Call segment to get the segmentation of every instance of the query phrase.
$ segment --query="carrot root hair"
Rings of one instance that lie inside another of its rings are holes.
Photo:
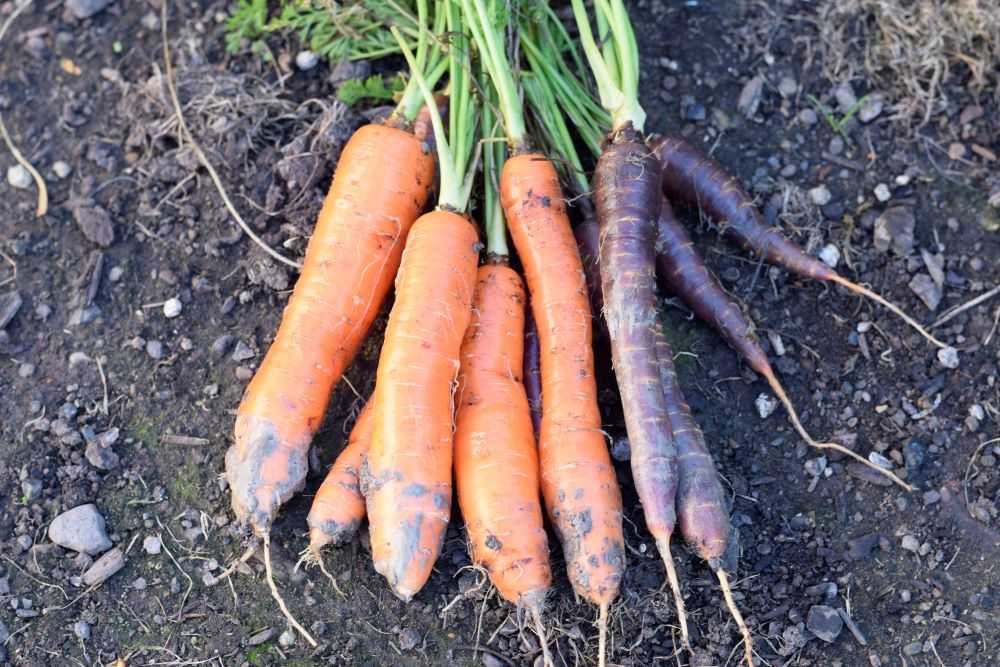
[[[265,571],[268,584],[272,596],[277,603],[282,613],[293,628],[302,635],[305,640],[314,648],[318,648],[318,643],[307,630],[303,627],[289,610],[274,581],[273,570],[270,555],[270,539],[269,535],[265,534],[263,539]]]
[[[543,622],[540,604],[531,604],[529,610],[541,647],[544,667],[554,667],[555,664],[551,654],[546,636],[546,630]]]
[[[728,580],[728,576],[723,568],[716,565],[715,569],[726,604],[731,615],[737,624],[743,639],[745,655],[745,660],[748,667],[754,667],[754,656],[752,636],[739,609],[734,601],[731,588]]]
[[[325,563],[319,550],[309,546],[301,552],[300,557],[295,566],[295,572],[303,565],[307,567],[317,566],[330,582],[332,587],[338,595],[344,598],[347,597],[338,584],[335,577],[326,569]]]
[[[939,348],[945,348],[949,346],[939,340],[900,308],[879,294],[836,273],[830,280],[857,294],[868,298],[880,304],[899,317],[932,344]]]
[[[599,606],[598,629],[598,667],[606,667],[607,629],[608,631],[608,603],[604,602]]]
[[[661,555],[666,571],[667,579],[673,595],[680,626],[683,647],[687,650],[691,650],[689,631],[687,621],[686,607],[684,602],[678,577],[671,553],[669,537],[666,539],[657,541],[657,548]]]
[[[781,384],[773,373],[765,373],[765,377],[769,385],[787,411],[790,420],[794,428],[800,436],[809,446],[819,449],[831,449],[851,458],[885,476],[900,487],[909,492],[913,492],[913,487],[891,471],[877,465],[855,452],[838,443],[830,442],[819,442],[812,438],[801,423],[794,407]]]
[[[214,577],[210,585],[214,585],[231,576],[239,567],[241,565],[248,561],[255,553],[257,546],[256,544],[251,544],[239,558],[233,560],[231,564],[219,575]]]

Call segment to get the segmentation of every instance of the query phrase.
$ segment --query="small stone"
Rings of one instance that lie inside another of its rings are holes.
[[[183,307],[181,301],[175,297],[167,300],[163,305],[163,312],[165,317],[170,318],[174,318],[180,315]]]
[[[834,95],[841,112],[846,113],[852,109],[857,104],[857,97],[850,83],[844,82],[835,89]]]
[[[20,551],[24,552],[31,548],[33,541],[31,536],[26,534],[22,534],[16,538],[16,543]]]
[[[296,67],[300,70],[307,71],[315,68],[319,61],[319,56],[313,52],[308,50],[304,50],[297,53],[295,60]]]
[[[826,457],[822,456],[813,459],[808,459],[804,464],[804,468],[809,475],[815,477],[820,477],[827,468],[828,464]]]
[[[48,536],[52,542],[67,549],[92,555],[100,554],[110,548],[112,544],[107,535],[104,519],[94,504],[81,505],[62,513],[53,520],[49,527]]]
[[[888,470],[892,470],[893,466],[893,463],[883,455],[875,451],[871,451],[868,456],[869,461],[882,468]]]
[[[16,316],[23,302],[23,300],[19,292],[15,291],[11,291],[0,296],[0,329],[5,328],[8,323]]]
[[[73,626],[73,631],[76,637],[83,641],[88,641],[91,637],[91,625],[85,621],[77,621]]]
[[[755,400],[755,406],[761,419],[765,419],[771,415],[775,411],[778,406],[778,401],[774,398],[767,394],[761,392]]]
[[[0,619],[0,644],[6,643],[10,636],[9,630],[4,622]]]
[[[66,0],[65,6],[76,19],[87,19],[97,14],[103,10],[110,4],[110,0]]]
[[[88,442],[85,451],[85,456],[88,462],[97,469],[106,471],[115,469],[120,465],[120,457],[112,450],[110,446],[102,446],[99,440],[95,439]]]
[[[245,366],[241,365],[236,368],[234,372],[236,379],[242,381],[248,381],[252,379],[254,372],[252,368]]]
[[[154,11],[150,11],[143,16],[140,22],[143,27],[144,28],[149,31],[159,30],[160,20],[158,14]]]
[[[807,126],[815,125],[818,121],[818,116],[814,110],[810,108],[806,108],[799,112],[798,116],[800,121]]]
[[[233,335],[225,334],[216,338],[211,345],[211,349],[214,354],[221,357],[225,355],[231,348],[236,339]]]
[[[27,362],[20,364],[18,371],[18,376],[23,379],[29,378],[34,375],[36,369],[35,365]]]
[[[148,584],[144,577],[139,577],[132,583],[132,587],[136,590],[144,590],[147,588]]]
[[[959,355],[957,349],[951,346],[939,349],[937,352],[937,357],[940,364],[944,367],[950,369],[957,369],[960,364]]]
[[[984,113],[983,107],[976,104],[971,104],[962,109],[959,118],[960,124],[964,125],[975,121],[983,117]]]
[[[890,248],[899,256],[906,257],[913,251],[915,243],[914,231],[916,222],[913,210],[908,207],[897,206],[889,208],[876,218],[874,229],[874,246],[880,252],[887,252]]]
[[[836,582],[823,582],[806,588],[805,592],[807,595],[832,599],[836,597],[838,593],[838,586]]]
[[[52,168],[53,174],[60,180],[68,177],[72,172],[72,167],[67,162],[60,160],[53,163]]]
[[[879,486],[892,486],[893,482],[884,475],[867,465],[857,462],[852,462],[847,465],[847,471],[851,476],[866,482]]]
[[[482,661],[483,667],[507,667],[508,663],[505,661],[489,653],[484,653],[482,657]]]
[[[871,122],[882,113],[884,106],[884,99],[882,95],[876,93],[866,96],[858,111],[858,117],[861,122],[866,124]]]
[[[924,505],[933,505],[939,502],[941,498],[941,496],[939,492],[935,490],[931,490],[923,493],[923,501]]]
[[[840,155],[844,150],[845,146],[844,139],[839,136],[834,136],[830,141],[828,146],[828,150],[831,154],[836,155]]]
[[[274,637],[276,631],[272,628],[266,628],[258,632],[248,638],[247,643],[248,646],[257,646],[269,641]]]
[[[286,629],[279,635],[278,640],[279,645],[285,648],[289,648],[295,644],[295,636],[294,632],[290,629]]]
[[[778,92],[784,97],[788,98],[794,96],[798,90],[798,84],[794,78],[786,76],[779,81],[778,88]]]
[[[826,244],[820,251],[818,256],[823,262],[832,268],[836,268],[839,263],[841,255],[839,250],[835,244]]]
[[[956,161],[964,158],[967,152],[966,146],[962,143],[956,142],[952,142],[948,148],[948,153],[949,159]]]
[[[901,543],[901,547],[905,550],[916,553],[919,550],[920,544],[918,539],[912,535],[905,535],[902,539]]]
[[[162,342],[155,340],[151,340],[146,343],[145,349],[148,356],[155,360],[159,360],[163,358],[164,354],[164,346]]]
[[[422,639],[420,632],[413,628],[403,628],[399,633],[399,643],[401,650],[408,651],[415,649],[421,643]]]
[[[629,461],[631,456],[630,442],[627,436],[621,436],[613,439],[611,447],[611,455],[616,461],[623,462]]]
[[[903,448],[903,452],[904,460],[908,473],[912,475],[919,471],[924,462],[926,454],[923,445],[914,440],[906,443]]]
[[[742,89],[737,102],[737,107],[740,112],[748,118],[753,117],[756,113],[758,109],[762,98],[762,94],[765,81],[763,77],[758,75],[748,80]]]
[[[807,629],[817,637],[825,642],[830,643],[835,641],[843,629],[843,620],[834,608],[824,605],[815,605],[810,608],[808,614],[806,624]]]
[[[924,248],[921,248],[921,254],[925,267],[938,288],[943,288],[945,280],[944,257],[942,254],[932,254]]]
[[[35,500],[41,496],[43,485],[39,479],[29,478],[21,482],[22,497],[27,503]]]
[[[942,298],[942,290],[928,274],[924,273],[919,273],[911,279],[908,286],[923,302],[929,310],[933,311],[937,309]]]
[[[914,656],[920,653],[923,648],[923,644],[918,641],[907,643],[903,648],[903,653],[908,656]]]
[[[888,186],[884,183],[879,183],[874,190],[874,194],[876,198],[879,202],[887,202],[893,196]]]
[[[253,358],[255,355],[254,351],[245,343],[241,339],[236,342],[235,348],[231,356],[232,361],[241,362]]]
[[[818,206],[823,206],[830,202],[832,195],[828,188],[824,185],[820,185],[809,190],[808,193],[812,203]]]
[[[94,563],[82,576],[82,581],[85,586],[93,586],[104,582],[123,568],[125,564],[125,560],[123,552],[119,548],[115,548],[105,554]]]
[[[157,536],[147,536],[143,542],[143,550],[150,555],[157,555],[161,553],[162,545],[160,538]]]
[[[124,268],[120,266],[115,266],[110,269],[108,276],[110,282],[115,283],[120,281],[124,274]]]
[[[703,121],[707,116],[707,109],[691,95],[685,95],[681,97],[680,109],[681,117],[686,120],[693,121]]]
[[[33,181],[29,172],[22,165],[18,164],[12,166],[7,169],[7,182],[13,187],[17,189],[26,189],[30,187]]]
[[[73,208],[73,217],[84,236],[90,241],[102,247],[109,247],[114,242],[114,226],[110,214],[100,206],[81,206]]]

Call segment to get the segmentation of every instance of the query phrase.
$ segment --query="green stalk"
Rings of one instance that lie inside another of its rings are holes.
[[[416,58],[417,67],[414,72],[426,73],[425,82],[432,89],[449,68],[449,60],[442,51],[440,40],[435,36],[443,34],[446,28],[446,13],[440,10],[443,3],[451,4],[450,0],[438,0],[435,13],[433,31],[430,35],[423,22],[418,25],[417,30],[420,36],[418,40],[418,53],[422,40],[425,50],[425,61],[423,65]],[[392,117],[402,119],[407,125],[413,122],[424,103],[424,97],[415,76],[408,81]],[[430,38],[434,38],[433,46],[428,50],[426,43]],[[395,38],[399,31],[394,25],[391,32]],[[397,38],[398,46],[405,44]]]
[[[518,90],[503,48],[502,26],[496,26],[486,7],[484,0],[461,0],[464,14],[479,53],[480,60],[486,68],[490,79],[497,92],[506,136],[512,147],[517,151],[527,148],[528,137]]]
[[[497,102],[495,90],[488,88],[481,112],[483,136],[483,154],[484,208],[483,221],[485,226],[487,241],[487,256],[505,258],[509,256],[505,219],[500,200],[500,176],[506,156],[501,123],[494,113],[494,106]]]

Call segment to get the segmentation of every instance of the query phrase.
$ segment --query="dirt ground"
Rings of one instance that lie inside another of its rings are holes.
[[[15,21],[0,48],[0,111],[15,140],[49,185],[50,212],[36,219],[34,191],[0,182],[0,648],[3,661],[18,665],[539,665],[537,641],[470,566],[457,510],[436,572],[412,604],[398,602],[372,569],[366,536],[326,557],[347,596],[341,599],[315,570],[293,573],[317,476],[343,444],[362,395],[371,390],[383,321],[333,397],[306,492],[286,506],[273,532],[279,584],[292,608],[321,641],[316,651],[290,633],[270,596],[257,558],[224,583],[207,585],[244,548],[246,536],[233,525],[221,471],[239,397],[275,330],[295,275],[266,258],[233,224],[209,178],[180,139],[164,90],[158,1],[115,2],[89,20],[77,20],[61,2],[35,3]],[[836,435],[864,454],[880,452],[918,489],[909,495],[805,448],[779,410],[762,420],[755,402],[767,389],[711,331],[671,299],[664,305],[685,389],[731,493],[739,556],[736,597],[757,639],[761,665],[977,667],[1000,664],[1000,518],[1000,443],[997,438],[1000,298],[970,308],[934,331],[961,351],[959,367],[944,368],[929,345],[887,312],[844,292],[754,263],[694,216],[687,217],[711,266],[753,315],[784,381],[813,434]],[[911,134],[891,120],[891,98],[879,114],[852,118],[837,133],[809,97],[832,109],[848,93],[822,77],[806,3],[670,2],[643,2],[634,10],[643,58],[643,97],[651,130],[682,133],[710,150],[757,193],[766,213],[815,252],[840,254],[840,270],[886,294],[926,323],[1000,283],[998,209],[988,204],[1000,141],[1000,109],[952,81],[940,119]],[[272,248],[300,257],[343,141],[364,117],[334,106],[330,66],[280,74],[299,46],[275,41],[276,65],[223,52],[222,28],[227,2],[172,2],[168,35],[186,116],[244,216]],[[661,564],[645,531],[626,462],[617,463],[627,509],[628,571],[611,619],[613,665],[736,665],[742,652],[710,571],[689,552],[676,549],[695,636],[695,656],[678,655],[676,620]],[[126,565],[95,589],[80,582],[93,559],[52,545],[46,531],[57,514],[87,502],[96,504]],[[593,665],[596,653],[595,610],[573,600],[557,547],[552,554],[557,580],[547,613],[559,665]],[[816,607],[840,609],[853,625],[821,640]],[[606,391],[609,433],[623,434],[613,393]],[[873,91],[860,74],[850,82],[857,97]],[[180,315],[166,318],[163,303],[178,298]],[[887,253],[876,242],[876,230],[889,229]],[[2,172],[15,164],[4,150]],[[0,1],[0,20],[14,5]],[[177,445],[176,435],[200,439]]]

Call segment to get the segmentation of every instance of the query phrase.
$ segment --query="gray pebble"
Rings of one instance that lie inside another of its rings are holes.
[[[419,631],[413,628],[404,628],[399,633],[399,644],[401,649],[405,651],[410,651],[417,647],[421,642],[421,636]]]
[[[919,471],[925,460],[925,451],[923,445],[916,441],[909,441],[904,445],[903,450],[904,459],[907,470],[911,475]]]
[[[22,481],[21,484],[22,495],[25,501],[30,502],[41,496],[43,485],[39,479],[29,478]]]
[[[887,202],[892,196],[891,190],[889,188],[885,183],[879,183],[874,189],[874,194],[877,200],[881,202]]]
[[[60,180],[68,177],[72,172],[72,167],[67,162],[60,160],[57,161],[52,164],[52,170],[55,176]]]
[[[27,362],[25,362],[19,365],[18,372],[18,376],[23,379],[28,378],[34,375],[36,369],[35,365]]]
[[[78,621],[73,626],[74,633],[81,641],[88,641],[91,637],[91,625],[85,621]]]
[[[162,545],[160,538],[157,536],[147,536],[143,542],[143,550],[150,555],[156,555],[161,553]]]
[[[928,309],[932,311],[936,310],[940,303],[943,295],[942,290],[928,274],[924,273],[919,273],[912,278],[907,286],[921,299]]]
[[[248,345],[239,339],[236,343],[235,348],[231,356],[232,361],[241,362],[254,357],[255,353]]]
[[[830,202],[832,195],[828,188],[824,185],[820,185],[809,190],[808,194],[812,203],[818,206],[823,206]]]
[[[875,248],[880,252],[887,252],[891,248],[898,256],[905,257],[913,251],[915,244],[914,232],[916,220],[912,209],[904,206],[895,206],[887,209],[875,219],[873,240]]]
[[[12,320],[19,310],[23,302],[23,300],[19,292],[15,291],[11,291],[0,296],[0,329],[2,329]]]
[[[319,61],[319,56],[313,52],[308,50],[304,50],[297,53],[295,60],[296,67],[300,70],[307,71],[315,68]]]
[[[901,543],[901,547],[905,550],[910,551],[916,553],[919,549],[920,545],[919,540],[915,537],[911,535],[905,535],[902,539]]]
[[[824,605],[815,605],[810,608],[808,614],[806,624],[807,629],[820,639],[828,643],[835,641],[843,629],[843,620],[834,608]]]
[[[151,340],[146,343],[146,352],[149,357],[155,360],[159,360],[163,358],[164,354],[164,346],[162,342],[155,340]]]
[[[163,306],[163,312],[165,317],[170,318],[174,318],[180,315],[183,307],[181,301],[175,297],[166,301]]]
[[[839,107],[840,111],[846,113],[857,103],[857,97],[850,83],[844,82],[835,89],[834,95]]]
[[[836,245],[832,244],[828,244],[820,250],[818,255],[821,260],[822,261],[832,268],[836,268],[839,263],[841,256],[840,252]]]
[[[295,642],[295,634],[291,629],[287,629],[279,635],[278,642],[282,647],[287,648],[293,646]]]
[[[613,439],[611,447],[611,454],[614,459],[621,462],[629,461],[631,456],[630,442],[627,436],[623,436]]]
[[[858,117],[861,122],[867,124],[876,118],[882,113],[884,106],[884,100],[881,94],[875,94],[868,95],[858,110]]]
[[[33,541],[30,535],[25,534],[17,537],[16,539],[16,543],[21,552],[26,551],[32,547]]]
[[[102,583],[119,571],[125,566],[125,560],[123,552],[120,549],[116,548],[105,554],[94,563],[82,576],[82,581],[85,586],[93,586]]]
[[[808,126],[815,125],[818,121],[818,116],[814,110],[810,108],[806,108],[799,112],[799,120],[804,124]]]
[[[92,17],[106,8],[110,4],[110,0],[66,0],[65,7],[78,19],[84,19]]]
[[[49,527],[48,534],[51,541],[67,549],[92,555],[100,554],[110,548],[112,544],[106,533],[105,520],[94,504],[90,504],[81,505],[62,513],[53,520]]]
[[[155,11],[150,11],[143,16],[140,22],[144,29],[151,31],[158,30],[160,26],[160,20],[158,15]]]
[[[108,276],[110,282],[115,283],[120,281],[124,274],[124,268],[120,266],[115,266],[110,269]]]
[[[957,349],[951,346],[937,350],[937,357],[940,364],[944,367],[950,369],[955,369],[959,367],[960,363],[959,357]]]
[[[26,189],[30,187],[33,181],[29,172],[22,166],[18,164],[8,167],[6,176],[8,184],[17,189]]]
[[[794,78],[786,76],[781,79],[778,85],[778,90],[781,95],[786,98],[794,96],[798,89],[798,84]]]
[[[828,148],[829,152],[834,155],[838,155],[842,153],[844,149],[844,142],[843,138],[839,136],[834,136],[830,141]]]
[[[88,441],[85,451],[85,456],[87,460],[91,465],[100,470],[112,470],[118,467],[120,463],[120,457],[115,453],[111,447],[102,445],[98,438]]]
[[[231,348],[236,339],[233,335],[225,334],[216,338],[211,345],[211,349],[214,354],[221,357],[225,355]]]

